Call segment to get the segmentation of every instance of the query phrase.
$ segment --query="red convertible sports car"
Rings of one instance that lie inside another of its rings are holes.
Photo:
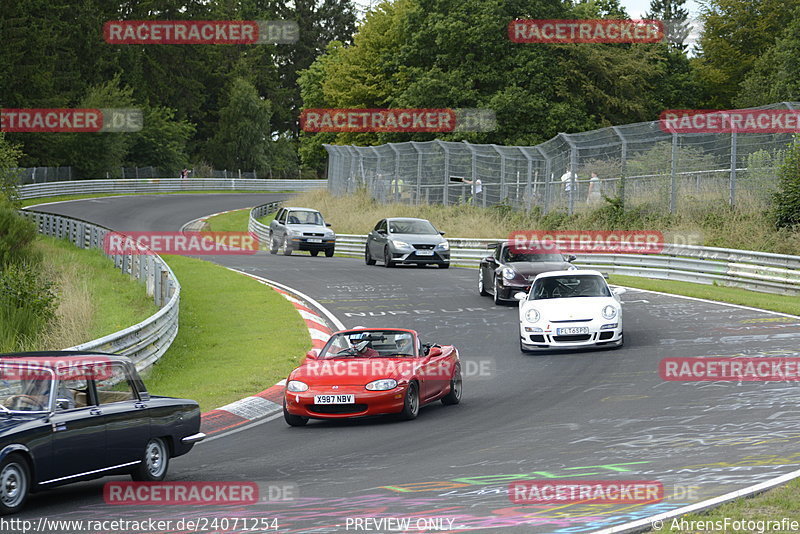
[[[304,426],[310,419],[337,419],[384,414],[398,414],[401,419],[409,420],[417,417],[421,406],[439,400],[446,405],[460,403],[462,388],[461,366],[457,349],[453,346],[423,345],[416,331],[404,329],[383,329],[358,328],[334,333],[318,354],[315,349],[309,352],[304,363],[294,370],[287,379],[284,400],[284,418],[290,426]]]

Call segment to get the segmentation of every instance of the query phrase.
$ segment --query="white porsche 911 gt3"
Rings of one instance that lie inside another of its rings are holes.
[[[619,347],[623,345],[623,331],[622,308],[619,296],[625,292],[624,288],[610,288],[600,272],[592,270],[548,271],[536,276],[528,293],[518,292],[514,297],[519,300],[520,348],[524,353],[537,350],[572,349],[591,347]]]

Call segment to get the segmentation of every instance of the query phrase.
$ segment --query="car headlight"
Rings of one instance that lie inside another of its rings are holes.
[[[325,232],[324,237],[327,238],[335,238],[335,233],[332,231],[329,230]]]
[[[392,240],[393,245],[397,248],[411,248],[411,246],[407,243],[402,241],[396,240]]]
[[[568,268],[566,270],[570,271],[573,270],[579,270],[577,269],[579,268],[574,265],[570,264]]]
[[[287,236],[292,237],[296,237],[301,235],[301,232],[297,231],[298,230],[288,229],[287,227],[286,234]]]
[[[394,389],[397,385],[397,381],[393,379],[380,379],[372,382],[366,385],[366,389],[372,391],[384,391]]]
[[[535,323],[539,321],[540,317],[541,317],[539,311],[533,308],[531,308],[526,311],[525,316],[526,321],[533,323]]]
[[[516,275],[516,273],[513,268],[508,267],[504,267],[506,268],[503,268],[502,273],[503,278],[508,280],[513,279]]]
[[[612,305],[606,305],[602,310],[602,316],[606,319],[613,319],[617,314],[617,308]]]
[[[441,243],[439,243],[436,247],[437,249],[446,251],[450,249],[449,242],[445,241]]]
[[[309,386],[305,383],[300,381],[294,380],[290,380],[287,384],[287,390],[291,392],[303,392],[308,390]]]

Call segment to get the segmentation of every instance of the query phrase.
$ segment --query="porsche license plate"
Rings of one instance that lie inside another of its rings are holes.
[[[322,241],[322,239],[318,238],[311,238],[307,239],[307,242],[312,243],[321,243]]]
[[[590,333],[588,327],[569,327],[565,328],[557,328],[557,335],[567,335],[586,334]]]
[[[415,253],[419,256],[433,256],[434,252],[431,250],[419,250]]]
[[[344,394],[342,395],[315,395],[314,400],[315,404],[355,404],[354,394]]]

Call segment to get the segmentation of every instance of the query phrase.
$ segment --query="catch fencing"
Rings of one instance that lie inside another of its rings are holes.
[[[17,183],[21,185],[61,181],[69,181],[75,178],[83,179],[79,172],[74,170],[72,166],[60,166],[56,167],[38,167],[18,168],[13,171],[16,175]],[[180,172],[167,171],[153,166],[143,167],[120,167],[112,171],[105,172],[105,179],[150,179],[180,177]],[[240,179],[259,179],[259,175],[256,170],[241,170],[215,169],[207,167],[188,169],[191,177],[200,176],[207,178]],[[261,179],[282,179],[303,178],[297,171],[289,172],[269,170],[261,175]]]
[[[139,371],[143,371],[155,363],[167,350],[177,334],[180,297],[180,285],[173,272],[158,254],[120,254],[107,255],[121,272],[145,285],[148,296],[152,296],[159,311],[138,324],[100,338],[64,350],[96,351],[118,354],[131,358]],[[91,248],[102,249],[104,237],[111,230],[82,220],[29,210],[21,210],[24,216],[34,221],[40,234],[68,240],[79,248],[86,249]]]
[[[379,202],[428,203],[451,205],[470,203],[486,207],[503,204],[526,210],[538,209],[543,213],[556,210],[572,213],[601,205],[603,196],[621,198],[626,207],[646,207],[654,211],[671,212],[706,209],[709,204],[736,206],[748,210],[762,210],[767,206],[775,190],[777,170],[783,162],[793,133],[666,133],[657,120],[571,134],[562,133],[536,146],[504,146],[440,141],[393,143],[377,146],[324,145],[328,153],[328,185],[333,194],[348,194],[364,187]],[[784,102],[754,109],[800,109],[800,102]],[[598,181],[590,185],[591,172],[597,173]],[[480,193],[474,187],[480,179]]]
[[[21,199],[41,198],[54,196],[108,193],[113,194],[135,194],[203,191],[223,191],[266,192],[288,191],[297,192],[327,188],[327,180],[293,180],[190,178],[186,179],[172,178],[170,179],[121,180],[85,180],[32,184],[20,186],[17,191]]]

